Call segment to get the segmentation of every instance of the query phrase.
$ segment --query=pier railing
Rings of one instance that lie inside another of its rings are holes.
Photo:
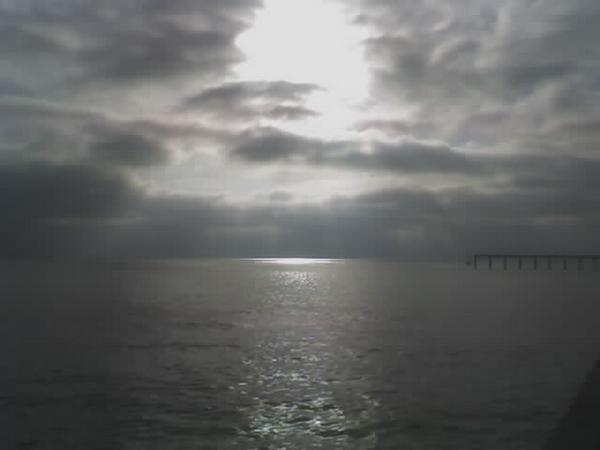
[[[541,269],[552,270],[556,267],[566,270],[575,263],[578,270],[583,270],[587,267],[591,267],[595,271],[599,271],[600,259],[600,255],[579,254],[485,254],[481,253],[472,255],[471,259],[473,267],[476,271],[481,265],[486,266],[490,270],[495,268],[494,262],[498,261],[501,262],[503,270],[509,270],[509,263],[516,262],[518,270],[522,270],[527,266],[535,270]]]

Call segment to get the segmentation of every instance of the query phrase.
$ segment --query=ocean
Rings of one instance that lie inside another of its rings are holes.
[[[589,270],[476,270],[461,264],[406,263],[370,260],[228,260],[142,261],[25,261],[0,263],[0,448],[5,449],[416,449],[541,449],[595,362],[600,350],[600,274]]]

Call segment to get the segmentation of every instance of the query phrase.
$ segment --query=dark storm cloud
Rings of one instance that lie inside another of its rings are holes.
[[[320,88],[316,85],[281,81],[270,82],[264,81],[256,81],[252,82],[233,82],[210,88],[185,100],[181,106],[182,111],[193,111],[226,120],[240,119],[245,120],[263,117],[282,120],[297,120],[313,116],[318,113],[302,106],[305,97]]]
[[[365,171],[373,170],[412,173],[452,173],[472,175],[481,173],[483,169],[479,163],[445,145],[407,140],[395,142],[373,142],[328,141],[304,137],[274,129],[265,129],[246,134],[242,137],[241,142],[232,152],[234,156],[252,163],[282,162]]]

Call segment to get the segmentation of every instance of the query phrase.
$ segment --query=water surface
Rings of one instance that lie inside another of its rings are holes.
[[[379,261],[330,260],[325,263],[307,260],[205,260],[197,261],[63,262],[16,262],[0,264],[0,412],[0,440],[9,448],[48,449],[297,449],[538,449],[542,446],[600,351],[599,303],[600,286],[598,273],[570,271],[474,271],[465,266],[448,264],[408,264]]]

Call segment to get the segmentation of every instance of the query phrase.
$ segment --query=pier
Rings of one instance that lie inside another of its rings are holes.
[[[566,270],[570,267],[575,267],[580,271],[587,268],[597,272],[600,267],[600,255],[592,254],[492,254],[473,254],[472,259],[473,268],[477,270],[482,264],[490,270],[495,268],[495,262],[500,262],[503,270],[508,270],[510,265],[516,264],[517,270],[522,270],[526,267],[535,270],[541,269],[548,270],[559,269]]]

